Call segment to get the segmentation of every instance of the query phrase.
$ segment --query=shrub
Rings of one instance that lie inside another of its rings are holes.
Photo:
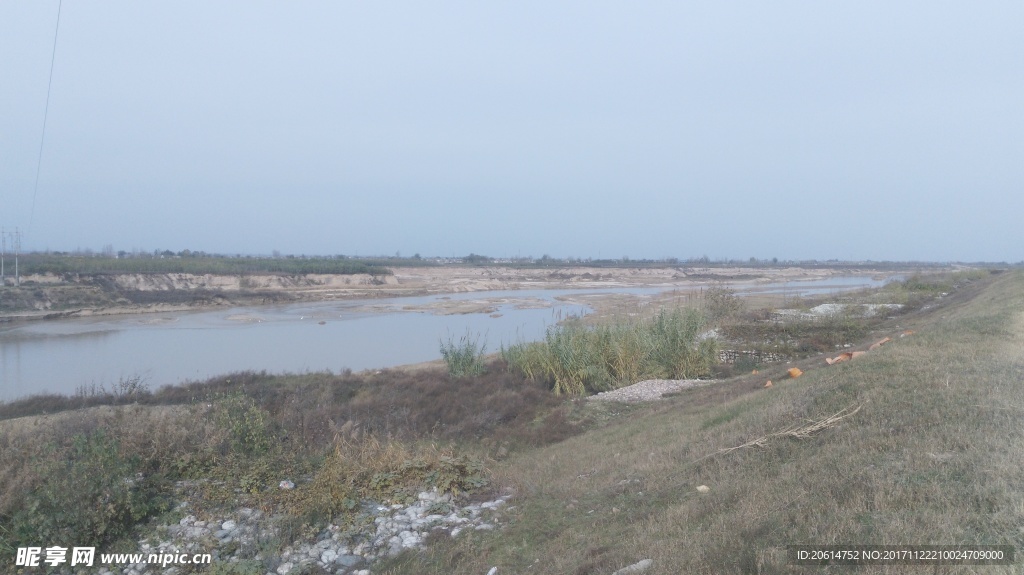
[[[717,359],[717,341],[711,338],[701,338],[700,334],[706,325],[706,316],[694,309],[677,309],[670,311],[661,311],[651,320],[623,320],[607,325],[588,327],[574,320],[549,328],[543,342],[521,343],[502,350],[502,355],[509,367],[521,371],[527,378],[548,380],[556,394],[582,395],[588,391],[598,391],[631,384],[645,378],[692,378],[707,375]]]
[[[7,532],[0,535],[10,547],[40,544],[67,546],[98,545],[114,540],[127,533],[136,523],[153,514],[166,510],[166,503],[158,497],[154,479],[141,476],[138,457],[121,455],[118,442],[100,429],[91,433],[74,435],[69,448],[61,455],[53,454],[60,449],[51,444],[38,472],[43,479],[36,489],[29,493],[7,521]]]
[[[255,400],[240,392],[236,392],[216,402],[215,421],[229,433],[232,449],[246,455],[258,455],[266,453],[274,445],[270,414],[258,405]]]
[[[710,322],[717,322],[721,320],[735,315],[743,309],[743,303],[732,289],[721,287],[712,287],[704,292],[704,299],[703,306],[708,318]]]
[[[488,483],[486,468],[480,460],[464,455],[456,455],[452,449],[439,449],[432,445],[417,450],[392,440],[382,442],[371,436],[358,441],[338,440],[309,483],[299,487],[287,495],[294,516],[304,518],[311,522],[345,519],[344,515],[357,511],[362,500],[406,500],[425,484],[435,487],[439,492],[457,494],[485,487]]]
[[[440,341],[440,352],[443,358],[450,376],[456,378],[479,375],[485,372],[484,356],[486,345],[479,342],[480,336],[472,336],[468,331],[456,343],[450,334],[447,341]]]

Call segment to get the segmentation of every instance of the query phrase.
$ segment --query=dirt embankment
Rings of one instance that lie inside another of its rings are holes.
[[[782,268],[594,268],[580,267],[529,269],[502,267],[436,267],[396,268],[392,275],[350,274],[303,274],[203,275],[179,273],[94,275],[74,274],[41,274],[22,276],[21,287],[7,286],[0,288],[0,321],[56,318],[90,315],[177,311],[222,306],[255,305],[296,301],[322,301],[500,290],[589,288],[656,287],[688,289],[719,281],[759,283],[823,278],[836,275],[867,274],[866,270]]]
[[[335,299],[341,297],[377,297],[380,290],[395,287],[399,284],[393,276],[361,274],[344,275],[320,274],[287,275],[283,274],[231,275],[165,273],[161,274],[62,274],[39,274],[22,276],[20,286],[8,285],[0,288],[0,321],[59,318],[89,315],[179,311],[229,305],[250,305],[305,300]]]

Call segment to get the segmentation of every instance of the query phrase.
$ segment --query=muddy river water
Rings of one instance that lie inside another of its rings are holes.
[[[104,316],[51,321],[38,321],[0,327],[0,400],[5,401],[43,392],[69,394],[91,386],[111,388],[121,379],[140,377],[151,389],[243,370],[285,372],[361,370],[438,360],[440,341],[471,334],[486,342],[488,351],[498,351],[501,345],[542,338],[547,327],[568,316],[584,314],[591,310],[582,302],[596,294],[627,293],[643,298],[674,288],[652,287],[581,290],[528,290],[479,292],[415,297],[288,304],[191,312]],[[752,292],[781,291],[794,295],[880,285],[884,281],[867,277],[836,277],[820,280],[758,285]],[[756,286],[746,284],[732,286],[745,291]]]

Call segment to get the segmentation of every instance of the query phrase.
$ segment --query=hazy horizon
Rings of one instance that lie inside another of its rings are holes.
[[[486,5],[452,2],[427,5],[305,2],[278,5],[225,2],[63,4],[54,56],[58,1],[0,3],[0,223],[26,232],[22,250],[198,250],[221,254],[407,255],[635,259],[685,258],[874,261],[1021,262],[1024,192],[1024,35],[1024,3],[1005,1],[970,4],[910,2],[827,5],[805,2],[703,4],[582,2]],[[52,54],[54,66],[37,192],[35,186]]]

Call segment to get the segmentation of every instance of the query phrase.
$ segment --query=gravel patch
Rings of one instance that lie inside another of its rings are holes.
[[[593,400],[599,400],[629,403],[653,401],[663,399],[664,394],[678,391],[684,389],[711,384],[711,381],[694,379],[690,380],[673,380],[655,379],[642,381],[636,384],[605,392],[598,393],[588,399]]]

